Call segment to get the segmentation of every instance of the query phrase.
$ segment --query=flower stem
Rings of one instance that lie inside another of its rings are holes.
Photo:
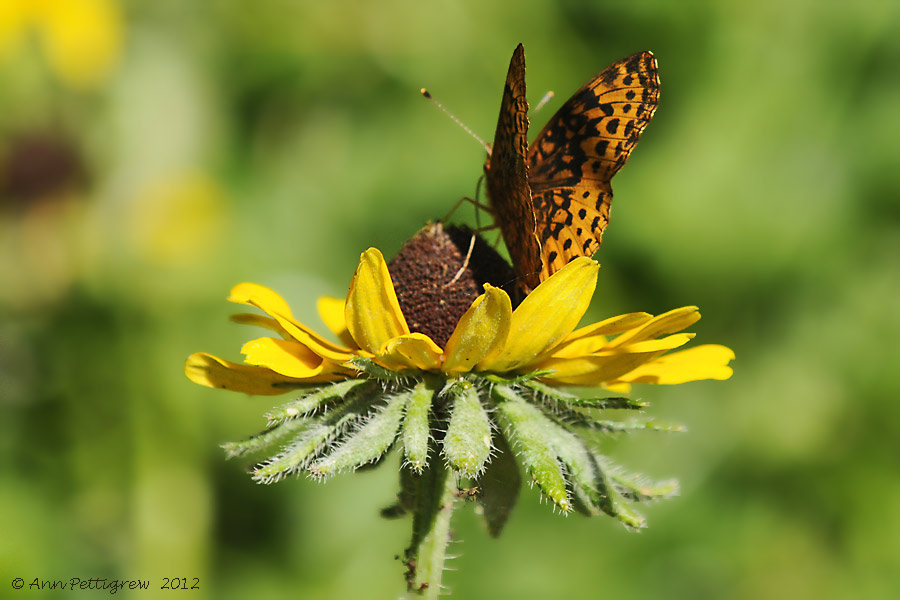
[[[457,479],[454,472],[446,467],[441,460],[432,460],[432,465],[420,475],[415,477],[413,481],[415,502],[412,543],[406,554],[408,561],[408,585],[411,592],[419,597],[431,600],[438,599],[442,588],[441,582],[450,534],[450,523],[457,492]]]

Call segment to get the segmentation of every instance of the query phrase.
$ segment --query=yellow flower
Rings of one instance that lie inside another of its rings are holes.
[[[230,457],[276,450],[252,469],[254,479],[265,484],[302,471],[319,479],[381,460],[394,447],[401,448],[405,485],[397,511],[416,510],[401,499],[416,497],[418,486],[445,472],[469,480],[484,493],[479,497],[490,533],[498,535],[514,505],[520,489],[519,468],[524,468],[546,498],[564,512],[576,510],[586,515],[608,514],[631,528],[644,527],[644,518],[629,505],[667,497],[677,492],[677,481],[654,482],[627,473],[594,448],[590,437],[626,431],[680,429],[646,419],[605,419],[607,411],[643,412],[644,404],[608,393],[575,395],[563,388],[578,386],[622,391],[634,383],[672,384],[701,379],[728,379],[733,352],[724,346],[708,345],[670,352],[687,343],[694,335],[680,332],[701,318],[696,307],[684,307],[656,316],[631,312],[576,329],[595,291],[599,265],[589,258],[577,258],[536,287],[515,309],[506,291],[484,282],[482,295],[470,280],[463,295],[447,283],[464,258],[447,251],[447,234],[438,225],[427,227],[404,247],[390,270],[377,249],[363,252],[346,299],[322,298],[317,306],[323,321],[340,342],[331,342],[295,320],[287,302],[269,288],[244,282],[233,289],[228,300],[257,308],[266,314],[237,314],[233,320],[266,328],[274,333],[243,344],[244,364],[236,364],[202,352],[188,357],[184,371],[192,381],[206,386],[269,396],[295,390],[289,403],[268,412],[266,429],[253,437],[224,445]],[[410,323],[432,324],[431,335],[411,330]],[[401,302],[392,282],[400,282]]]
[[[82,89],[95,87],[106,79],[121,54],[123,22],[117,2],[110,0],[1,0],[0,5],[0,59],[13,54],[21,47],[28,33],[33,30],[51,67],[60,80],[74,88]]]
[[[694,334],[678,333],[701,318],[696,307],[679,308],[654,317],[646,313],[628,313],[577,329],[595,290],[599,265],[589,258],[577,258],[537,287],[514,311],[507,292],[488,284],[459,321],[443,349],[425,334],[410,331],[397,298],[383,255],[374,247],[363,253],[345,302],[331,298],[321,299],[318,306],[323,322],[344,344],[331,343],[294,319],[287,303],[275,291],[247,282],[234,287],[228,300],[258,308],[269,316],[245,314],[235,316],[236,321],[262,326],[278,334],[249,341],[242,347],[246,365],[232,363],[202,352],[189,356],[184,370],[191,380],[203,385],[255,394],[277,394],[311,384],[357,377],[360,358],[392,371],[433,372],[458,377],[470,372],[506,376],[535,373],[540,382],[555,386],[627,387],[631,383],[673,384],[702,379],[728,379],[733,371],[727,364],[735,356],[729,348],[715,344],[664,354],[687,343]]]

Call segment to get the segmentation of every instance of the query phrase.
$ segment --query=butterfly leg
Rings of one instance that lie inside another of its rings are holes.
[[[490,208],[486,206],[481,204],[476,200],[473,199],[466,196],[467,197],[461,197],[454,205],[445,217],[440,222],[447,222],[452,216],[462,203],[467,202],[473,205],[479,210],[484,210],[490,214]],[[478,220],[477,213],[476,214],[476,221]]]
[[[493,213],[490,207],[485,205],[480,202],[480,191],[484,176],[482,175],[479,179],[476,185],[476,190],[475,199],[465,196],[461,198],[456,202],[448,213],[440,222],[447,222],[463,202],[467,202],[476,207],[476,225],[478,222],[478,210],[482,210],[492,215]]]
[[[440,222],[445,223],[449,221],[449,220],[462,203],[469,199],[466,197],[461,197],[453,206],[447,214]]]

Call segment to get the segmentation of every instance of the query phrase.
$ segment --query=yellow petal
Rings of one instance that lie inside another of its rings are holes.
[[[695,334],[689,333],[672,334],[664,338],[633,343],[619,348],[606,348],[593,354],[571,357],[552,357],[536,364],[536,369],[553,371],[544,379],[575,385],[588,385],[597,386],[618,379],[623,375],[656,358],[665,352],[683,345],[692,339]]]
[[[345,299],[323,296],[318,299],[317,304],[317,309],[320,317],[328,329],[340,339],[342,343],[351,348],[356,346],[348,330],[345,318]]]
[[[703,345],[662,356],[644,364],[618,378],[619,382],[664,384],[678,384],[690,381],[709,379],[724,380],[729,378],[733,371],[727,364],[735,358],[734,351],[724,346],[711,344]]]
[[[656,338],[662,335],[680,331],[700,320],[700,315],[696,306],[689,306],[671,310],[655,317],[640,327],[626,332],[610,342],[609,347],[615,347]]]
[[[478,297],[460,319],[445,348],[442,371],[450,373],[468,372],[481,360],[499,352],[507,341],[511,323],[512,308],[509,296],[501,289],[485,284],[485,293]]]
[[[339,378],[333,375],[327,375],[307,380],[300,380],[284,376],[264,368],[233,363],[205,353],[195,353],[188,357],[185,364],[185,375],[195,383],[209,387],[229,390],[257,395],[278,395],[302,386],[309,382],[324,381]]]
[[[355,354],[349,349],[338,346],[324,339],[298,322],[276,313],[269,313],[284,330],[287,334],[319,356],[335,363],[342,363],[351,359]]]
[[[678,333],[663,338],[647,340],[630,344],[609,350],[605,349],[598,352],[597,355],[613,355],[623,353],[633,353],[638,354],[656,352],[661,352],[673,349],[683,345],[695,337],[695,333]]]
[[[573,331],[588,307],[596,285],[599,264],[586,257],[578,257],[535,288],[515,310],[512,315],[510,329],[506,344],[500,352],[481,361],[478,365],[478,370],[493,371],[509,371],[530,363],[537,357],[550,350],[561,340]]]
[[[287,338],[287,334],[275,319],[256,314],[246,313],[238,313],[230,316],[230,320],[236,323],[242,324],[253,325],[268,329],[281,335]]]
[[[660,352],[641,353],[612,353],[601,356],[586,356],[568,359],[561,359],[551,358],[537,364],[535,370],[549,370],[553,372],[543,378],[558,384],[582,385],[599,386],[608,382],[616,381],[623,375],[632,371],[642,364],[655,358]]]
[[[602,321],[578,329],[568,336],[567,340],[575,340],[593,336],[594,335],[612,335],[624,332],[644,324],[653,319],[653,316],[645,312],[634,312],[608,318]]]
[[[630,393],[632,389],[631,384],[627,383],[610,383],[603,386],[610,391],[621,394],[625,395]]]
[[[434,370],[440,368],[442,351],[427,335],[419,333],[409,333],[388,341],[377,355],[376,359],[390,368],[394,369],[411,368],[425,370]]]
[[[240,303],[257,307],[269,314],[277,313],[290,319],[294,318],[288,303],[278,294],[272,290],[264,286],[252,283],[245,282],[233,287],[227,300],[231,302]]]
[[[361,255],[360,262],[351,282],[345,309],[345,319],[351,335],[360,347],[370,352],[376,353],[391,339],[410,333],[408,326],[401,311],[387,266],[380,251],[371,247]]]
[[[594,353],[606,346],[607,342],[607,336],[624,332],[642,325],[653,318],[651,314],[640,312],[636,312],[612,317],[597,323],[577,329],[552,351],[552,356],[560,358],[572,358]]]
[[[280,295],[268,288],[257,284],[243,283],[232,288],[228,301],[245,304],[256,307],[270,315],[285,333],[321,357],[336,363],[342,363],[351,359],[353,355],[351,350],[332,343],[326,340],[294,319],[289,306]]]
[[[246,342],[241,349],[241,353],[245,355],[245,362],[252,365],[264,367],[282,375],[297,378],[306,378],[318,375],[323,372],[323,359],[298,342],[277,339],[265,337]]]

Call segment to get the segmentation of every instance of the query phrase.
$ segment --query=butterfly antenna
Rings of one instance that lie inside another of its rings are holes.
[[[442,287],[448,287],[456,282],[462,275],[468,267],[472,255],[477,234],[473,232],[470,239],[470,244],[462,265],[452,279]]]
[[[555,95],[553,91],[548,91],[542,98],[531,112],[536,112],[542,109]]]
[[[434,99],[428,90],[424,88],[420,88],[420,93],[442,111],[465,131],[482,145],[489,154],[492,148],[480,137],[438,101]]]

